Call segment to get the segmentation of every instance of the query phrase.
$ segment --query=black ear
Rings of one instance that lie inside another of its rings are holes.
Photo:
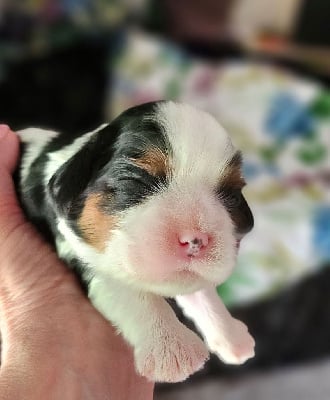
[[[57,209],[63,214],[67,216],[74,211],[75,206],[85,191],[91,179],[91,176],[93,172],[94,158],[92,154],[88,150],[88,146],[85,145],[80,151],[74,155],[58,169],[49,181],[47,189],[55,207]]]
[[[76,153],[55,172],[48,184],[47,191],[55,207],[63,214],[69,217],[74,217],[79,212],[82,201],[89,189],[99,176],[102,169],[112,158],[112,147],[109,142],[107,126],[94,136]]]
[[[223,203],[230,215],[234,224],[236,233],[240,235],[244,235],[251,231],[254,225],[254,220],[253,215],[247,202],[240,189],[223,188],[221,191],[221,198]]]
[[[254,225],[254,218],[250,208],[248,204],[243,195],[241,195],[242,197],[240,206],[232,216],[235,224],[236,225],[236,229],[239,234],[244,235],[251,231]]]

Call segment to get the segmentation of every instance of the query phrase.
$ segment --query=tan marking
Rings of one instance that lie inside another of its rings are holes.
[[[222,184],[225,184],[226,187],[229,187],[237,189],[242,189],[245,185],[246,184],[244,179],[242,175],[241,169],[239,167],[235,166],[236,167],[228,167],[226,170],[224,178],[222,180]]]
[[[163,176],[168,174],[169,168],[168,158],[159,148],[155,147],[154,148],[148,149],[141,158],[135,159],[131,159],[137,166],[143,169],[153,176]]]
[[[220,181],[220,185],[224,187],[229,187],[235,189],[242,189],[245,185],[246,183],[242,175],[242,172],[240,167],[235,165],[236,166],[228,166],[225,170],[222,176]]]
[[[84,206],[83,210],[80,217],[78,221],[78,225],[81,230],[84,240],[90,245],[94,247],[99,251],[102,252],[105,250],[107,241],[109,238],[111,230],[113,229],[117,221],[116,217],[114,216],[103,213],[100,207],[100,202],[102,198],[102,194],[98,193],[94,193],[87,197]]]

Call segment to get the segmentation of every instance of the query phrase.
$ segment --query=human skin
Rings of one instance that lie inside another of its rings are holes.
[[[74,276],[57,257],[54,251],[39,235],[31,224],[26,220],[18,203],[11,175],[16,167],[19,153],[19,139],[6,125],[0,125],[0,327],[2,339],[2,347],[0,377],[0,400],[60,399],[101,400],[111,399],[122,400],[147,400],[153,398],[154,385],[136,374],[132,351],[114,329],[92,306],[81,290]]]

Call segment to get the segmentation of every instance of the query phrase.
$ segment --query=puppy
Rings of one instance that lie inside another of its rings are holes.
[[[19,132],[24,149],[21,166],[20,187],[22,202],[28,216],[54,243],[60,257],[77,272],[86,286],[89,298],[96,308],[113,324],[134,349],[136,369],[142,375],[153,381],[172,382],[181,381],[202,367],[209,355],[207,347],[226,363],[241,364],[254,355],[254,342],[244,324],[232,318],[216,292],[216,285],[225,281],[234,268],[239,240],[253,227],[253,216],[241,192],[245,183],[241,175],[241,155],[233,146],[227,134],[213,117],[188,105],[164,101],[144,104],[125,111],[112,122],[83,135],[71,135],[31,128]],[[165,297],[174,298],[186,315],[193,320],[205,339],[206,346],[196,334],[180,323]]]

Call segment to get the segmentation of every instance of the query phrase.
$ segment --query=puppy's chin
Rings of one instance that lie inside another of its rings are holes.
[[[134,279],[135,285],[141,289],[167,297],[173,297],[178,295],[189,294],[199,290],[211,284],[215,286],[225,281],[230,274],[234,265],[234,261],[231,267],[222,268],[218,266],[209,267],[208,273],[196,272],[193,270],[184,270],[173,273],[166,279],[161,280],[146,278],[148,279],[143,279],[137,276]]]
[[[186,282],[193,281],[199,279],[217,283],[226,279],[234,266],[236,258],[235,242],[230,237],[225,241],[221,241],[222,244],[210,250],[209,254],[202,255],[199,257],[192,257],[188,259],[184,259],[182,255],[174,252],[168,253],[165,249],[160,250],[154,255],[152,251],[148,252],[140,245],[131,246],[136,250],[127,254],[128,266],[128,271],[145,281],[157,282],[161,283],[184,280]]]
[[[186,273],[179,273],[167,280],[162,282],[138,280],[136,286],[140,289],[156,294],[166,297],[174,297],[178,295],[189,294],[194,292],[200,290],[207,285],[207,281],[197,274],[184,272]]]

